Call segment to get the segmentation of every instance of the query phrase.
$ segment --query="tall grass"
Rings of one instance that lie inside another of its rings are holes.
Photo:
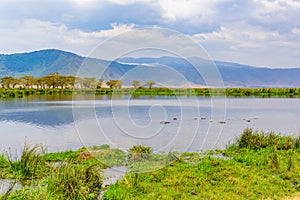
[[[26,143],[25,143],[20,156],[19,159],[17,155],[12,156],[12,152],[7,152],[6,155],[8,163],[7,165],[8,169],[13,175],[14,178],[24,180],[29,180],[38,178],[42,178],[45,174],[47,170],[46,164],[44,158],[43,160],[42,156],[45,152],[45,149],[40,145],[30,145]]]
[[[254,130],[250,128],[246,128],[243,132],[239,139],[238,139],[236,144],[237,144],[239,148],[244,148],[259,149],[269,147],[273,147],[279,150],[286,150],[291,149],[295,147],[298,147],[299,142],[299,138],[294,138],[291,136],[280,136],[280,135],[273,132],[266,133],[264,132],[254,131]]]
[[[96,199],[100,192],[102,184],[103,178],[100,172],[102,165],[94,159],[87,161],[83,161],[78,158],[78,156],[83,150],[82,148],[76,151],[58,152],[56,156],[55,153],[45,154],[45,149],[40,145],[30,145],[25,143],[20,156],[14,155],[10,152],[5,155],[0,156],[0,165],[6,172],[3,178],[8,178],[14,180],[23,182],[24,188],[13,191],[12,190],[0,198],[11,199],[39,199],[43,198],[48,199]]]
[[[134,161],[139,161],[143,159],[148,159],[152,153],[152,151],[151,147],[140,145],[136,145],[132,147],[129,150],[129,155],[128,153],[129,160]]]
[[[294,140],[294,146],[296,149],[300,149],[300,133]]]
[[[96,199],[100,192],[101,187],[103,178],[100,174],[100,170],[95,166],[85,166],[78,163],[65,163],[55,168],[53,168],[45,178],[39,181],[32,181],[31,184],[27,185],[23,188],[15,191],[5,197],[7,199],[31,199],[35,200],[39,199],[68,200],[89,200]]]
[[[3,178],[5,175],[5,171],[7,168],[9,163],[6,156],[2,154],[0,154],[0,178]]]
[[[190,159],[177,159],[170,165],[166,165],[162,168],[155,170],[138,173],[127,172],[123,179],[118,181],[115,185],[110,186],[104,195],[104,199],[181,199],[282,199],[286,196],[290,196],[298,192],[300,188],[300,162],[299,137],[282,136],[273,132],[266,133],[252,130],[254,129],[245,129],[239,138],[230,146],[222,150],[211,151],[205,156],[201,153],[184,153],[180,158],[187,157]],[[143,152],[142,147],[135,147],[134,150],[138,155]],[[211,156],[214,151],[216,155],[223,154],[227,159]],[[151,154],[149,162],[152,165],[156,164],[151,160],[158,154]],[[135,163],[143,163],[139,161]]]
[[[103,178],[100,174],[100,169],[94,166],[83,166],[77,163],[66,163],[68,164],[63,164],[53,170],[50,175],[47,179],[47,191],[48,195],[58,198],[65,199],[95,199],[99,193],[102,185]]]

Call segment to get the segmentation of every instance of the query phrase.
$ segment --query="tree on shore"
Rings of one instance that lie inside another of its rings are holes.
[[[7,76],[9,77],[4,77],[0,79],[1,81],[1,83],[2,87],[7,88],[15,88],[16,85],[20,83],[21,82],[17,79],[11,76]]]
[[[61,79],[61,77],[58,72],[54,72],[54,73],[49,74],[44,77],[41,78],[44,79],[48,88],[53,88],[51,89],[58,88],[59,84],[59,79]]]
[[[104,82],[103,78],[98,80],[93,77],[87,77],[83,78],[74,76],[69,76],[61,75],[57,72],[54,72],[41,77],[36,78],[32,76],[22,76],[18,78],[15,78],[11,76],[8,76],[0,78],[0,87],[9,89],[18,87],[19,88],[23,88],[27,89],[31,88],[42,89],[64,89],[69,88],[76,89],[74,88],[98,89],[102,88]],[[111,88],[114,89],[122,89],[122,80],[110,80],[105,83]],[[140,82],[137,80],[136,86],[140,86]]]
[[[46,81],[42,76],[41,78],[37,78],[35,81],[36,87],[39,88],[45,89],[46,87]]]
[[[109,80],[111,81],[107,81],[106,84],[107,85],[112,89],[121,89],[122,85],[122,81],[120,80]]]
[[[36,79],[32,76],[23,76],[19,78],[20,82],[24,87],[28,89],[28,88],[32,88],[32,86],[36,83]]]
[[[65,81],[66,79],[66,87],[75,88],[76,78],[75,76],[66,76]]]
[[[99,89],[103,87],[102,86],[104,81],[103,79],[99,79],[97,82],[97,87],[95,88]]]
[[[141,85],[140,81],[134,80],[133,79],[132,84],[135,89],[141,87]]]
[[[83,81],[83,87],[86,88],[96,88],[97,84],[96,78],[87,77],[89,78],[84,78]]]
[[[148,84],[149,89],[152,89],[153,85],[155,85],[155,81],[151,80],[148,80],[146,83],[147,86]]]

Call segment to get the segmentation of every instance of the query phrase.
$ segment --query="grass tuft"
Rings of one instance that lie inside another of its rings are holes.
[[[24,180],[29,180],[43,177],[47,170],[46,164],[42,156],[45,152],[45,149],[40,145],[32,145],[25,143],[21,153],[20,158],[15,158],[13,157],[11,152],[7,152],[6,155],[7,161],[7,167],[11,174],[13,174],[13,177],[17,179]]]

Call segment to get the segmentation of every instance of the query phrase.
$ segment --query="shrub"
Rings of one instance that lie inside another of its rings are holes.
[[[26,143],[25,143],[19,159],[13,159],[11,153],[7,153],[8,167],[10,171],[14,174],[14,178],[26,180],[37,178],[41,178],[44,174],[46,170],[46,165],[44,159],[42,158],[42,154],[44,154],[44,149],[42,146],[38,145],[30,145]]]
[[[295,149],[299,149],[300,147],[300,133],[294,140],[294,144],[293,144]]]
[[[266,133],[262,132],[254,131],[250,128],[246,128],[243,132],[239,139],[237,140],[237,144],[239,148],[244,148],[259,149],[269,147],[274,147],[278,149],[279,150],[286,150],[291,149],[296,146],[299,145],[299,139],[295,138],[294,140],[291,136],[281,136],[278,134],[273,133],[275,132]]]
[[[7,173],[8,163],[9,165],[7,158],[2,154],[0,154],[0,179],[5,177],[5,174]]]
[[[144,159],[145,159],[149,158],[152,153],[152,151],[151,147],[140,145],[136,145],[132,147],[129,150],[129,155],[128,155],[130,160],[137,161]]]
[[[254,133],[253,129],[249,128],[246,128],[243,132],[239,140],[238,141],[238,146],[241,148],[251,148],[255,149],[262,148],[266,147],[268,145],[267,142],[265,135],[256,131]]]
[[[59,197],[62,199],[95,199],[99,193],[101,188],[103,179],[98,168],[94,166],[85,167],[75,163],[67,163],[69,164],[64,164],[54,169],[47,181],[48,182],[47,193],[55,195],[54,197]]]
[[[110,146],[107,144],[102,144],[104,145],[97,146],[93,146],[88,149],[92,150],[105,150],[110,149]]]
[[[103,177],[100,174],[100,170],[94,165],[83,165],[76,163],[69,163],[65,162],[65,163],[51,170],[48,176],[41,180],[37,182],[33,181],[31,184],[24,187],[22,189],[16,190],[9,194],[6,198],[9,199],[59,199],[70,200],[76,199],[80,200],[97,199],[101,189]]]

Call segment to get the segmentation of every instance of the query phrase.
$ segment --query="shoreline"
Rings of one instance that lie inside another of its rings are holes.
[[[2,179],[12,179],[22,183],[24,187],[8,194],[8,199],[21,198],[37,199],[42,196],[56,198],[60,195],[66,195],[64,199],[71,199],[70,194],[79,199],[93,199],[101,193],[104,199],[120,199],[179,198],[183,199],[196,198],[216,199],[221,197],[225,199],[262,199],[269,198],[283,199],[297,195],[300,190],[300,137],[282,136],[271,132],[265,133],[246,128],[240,137],[224,149],[209,150],[202,152],[173,152],[157,154],[153,153],[151,147],[139,145],[131,147],[127,153],[118,149],[111,149],[108,145],[94,146],[73,151],[46,153],[41,152],[37,145],[29,146],[25,144],[22,155],[26,155],[27,162],[24,166],[22,159],[7,162],[4,153],[0,157],[0,166],[2,173],[0,173]],[[112,168],[116,166],[126,166],[126,174],[112,185],[104,185],[105,181],[99,170]],[[74,184],[75,190],[58,190],[54,187],[49,188],[49,184],[55,184],[59,182]],[[30,167],[29,174],[21,168],[13,168],[9,166],[19,166]],[[84,174],[92,172],[91,177],[87,180]],[[89,185],[84,191],[80,184]],[[53,175],[60,172],[59,177]],[[92,169],[97,171],[87,172]],[[79,198],[83,194],[88,195]],[[35,159],[39,160],[37,165]],[[78,178],[82,175],[82,179]]]
[[[254,97],[269,98],[273,97],[278,98],[300,98],[300,88],[150,88],[146,88],[136,89],[132,88],[112,89],[108,88],[94,89],[93,88],[87,89],[25,89],[12,89],[0,88],[0,99],[21,98],[28,96],[59,95],[121,95],[132,95],[133,97],[144,96],[189,96],[216,97],[220,96],[233,97]]]

